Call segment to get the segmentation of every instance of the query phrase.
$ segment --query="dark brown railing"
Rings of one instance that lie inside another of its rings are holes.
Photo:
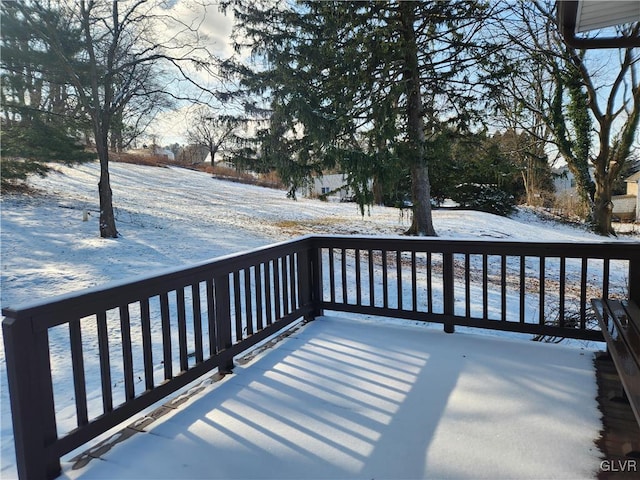
[[[333,310],[443,323],[447,332],[457,325],[534,334],[540,337],[558,337],[602,341],[602,337],[588,309],[589,299],[607,297],[628,298],[633,287],[637,297],[640,286],[640,245],[619,243],[583,244],[521,242],[449,241],[437,239],[409,238],[398,239],[339,237],[316,237],[314,243],[322,258],[319,264],[325,271],[318,284],[322,291],[317,294],[321,309]],[[622,277],[610,273],[613,261],[622,263],[616,272],[625,271]]]
[[[566,244],[460,241],[434,239],[312,236],[134,281],[76,293],[17,308],[5,308],[3,326],[18,470],[20,478],[52,478],[60,474],[60,457],[119,424],[215,368],[225,372],[233,367],[233,358],[301,317],[311,319],[326,310],[378,315],[444,324],[445,331],[453,332],[455,325],[503,330],[537,335],[602,341],[602,334],[589,319],[587,305],[590,297],[640,297],[640,245],[628,243]],[[72,392],[57,392],[59,375],[70,374],[75,404],[71,416],[59,398]],[[67,418],[72,416],[75,422],[63,432]]]

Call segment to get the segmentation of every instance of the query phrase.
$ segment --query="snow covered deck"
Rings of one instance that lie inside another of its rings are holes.
[[[198,392],[176,410],[108,450],[82,468],[73,471],[71,456],[62,459],[63,478],[240,478],[342,478],[411,479],[424,478],[594,478],[601,460],[594,443],[601,427],[597,406],[593,356],[589,350],[460,332],[451,335],[410,322],[365,321],[339,317],[320,317],[246,363],[238,361],[234,373]]]

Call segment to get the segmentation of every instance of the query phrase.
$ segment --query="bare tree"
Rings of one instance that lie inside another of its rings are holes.
[[[605,52],[578,50],[567,45],[560,34],[555,15],[555,2],[515,2],[503,30],[511,47],[502,51],[507,68],[506,75],[495,76],[501,99],[516,99],[521,129],[551,142],[567,163],[574,176],[581,197],[591,212],[591,222],[595,231],[605,235],[612,234],[612,187],[637,144],[637,133],[640,120],[640,77],[638,69],[640,49],[628,48]],[[626,36],[640,36],[640,22],[625,26]]]
[[[212,167],[215,162],[216,154],[222,150],[240,144],[242,140],[238,135],[241,129],[246,127],[246,122],[238,117],[227,115],[221,115],[213,109],[203,106],[197,108],[190,120],[187,135],[189,142],[194,145],[201,146],[208,150]]]
[[[21,7],[25,16],[51,48],[51,52],[65,72],[77,95],[78,100],[90,118],[98,157],[100,162],[100,178],[98,186],[100,203],[100,237],[114,238],[118,236],[115,221],[109,175],[109,135],[114,125],[134,98],[160,93],[178,99],[186,97],[172,89],[168,77],[181,79],[189,85],[202,88],[189,68],[208,70],[214,57],[203,46],[197,30],[197,24],[183,22],[167,14],[163,2],[154,0],[111,1],[85,0],[66,0],[57,3],[54,8],[64,12],[60,17],[80,31],[83,48],[74,56],[68,55],[59,32],[59,25],[51,21],[48,4],[35,2]],[[156,82],[163,71],[167,77],[166,86]]]

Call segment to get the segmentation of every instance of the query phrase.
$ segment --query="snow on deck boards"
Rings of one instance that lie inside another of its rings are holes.
[[[297,330],[293,335],[244,365],[160,421],[119,444],[83,468],[72,471],[69,459],[63,459],[63,478],[160,478],[287,479],[382,478],[405,479],[432,478],[594,478],[601,460],[594,443],[601,427],[597,405],[592,351],[467,333],[449,334],[411,324],[392,324],[323,316]]]

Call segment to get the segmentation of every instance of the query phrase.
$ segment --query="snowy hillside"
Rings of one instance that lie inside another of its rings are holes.
[[[178,168],[163,168],[114,163],[110,168],[117,225],[122,238],[116,240],[98,238],[98,205],[97,201],[98,163],[72,167],[59,167],[46,178],[33,178],[31,184],[41,192],[29,197],[8,195],[2,198],[1,250],[2,256],[2,305],[6,306],[87,287],[245,250],[308,233],[396,235],[406,230],[411,220],[394,208],[374,207],[363,218],[355,204],[326,202],[301,198],[296,201],[288,199],[283,191],[217,180],[204,173]],[[542,221],[527,211],[511,219],[478,212],[435,210],[434,225],[440,237],[467,239],[497,239],[551,241],[599,241],[603,238],[569,226]],[[89,221],[82,222],[84,209],[89,210]]]
[[[1,305],[5,307],[127,278],[245,250],[309,233],[399,235],[409,227],[410,218],[396,209],[373,206],[369,214],[361,216],[356,204],[327,202],[302,198],[296,201],[287,199],[284,191],[269,189],[212,179],[208,174],[179,168],[163,168],[114,163],[110,168],[117,225],[122,237],[118,239],[102,239],[98,237],[98,215],[97,190],[99,167],[97,162],[71,168],[57,166],[57,171],[44,178],[34,178],[30,183],[39,193],[30,196],[6,195],[2,197],[1,238]],[[511,219],[470,211],[435,210],[434,225],[440,237],[462,239],[496,239],[550,241],[600,241],[605,239],[581,229],[540,220],[530,212],[522,211]],[[2,419],[2,478],[15,476],[11,427],[4,361],[4,349],[0,346],[0,399]],[[83,211],[89,211],[89,221],[83,221]],[[619,241],[639,241],[627,236]]]

